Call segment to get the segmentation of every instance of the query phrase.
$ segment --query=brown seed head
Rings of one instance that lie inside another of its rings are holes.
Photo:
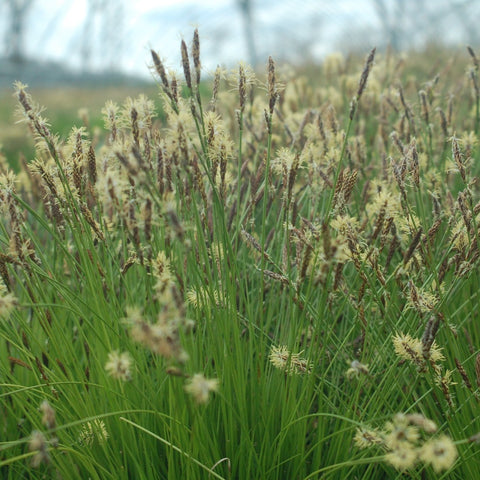
[[[411,162],[413,178],[414,183],[418,188],[420,180],[419,171],[419,162],[418,155],[416,147],[416,143],[415,138],[413,138],[410,145]]]
[[[477,354],[475,362],[476,381],[478,387],[480,388],[480,353],[478,354]]]
[[[413,238],[407,251],[404,256],[404,265],[408,265],[407,264],[412,257],[416,249],[420,242],[423,230],[422,231],[422,227],[420,227]]]
[[[163,150],[160,146],[157,151],[157,167],[156,171],[157,175],[157,183],[160,194],[161,195],[163,195],[164,191],[164,169]]]
[[[15,85],[17,97],[25,112],[28,113],[29,111],[33,110],[33,108],[31,104],[29,96],[26,92],[26,90],[27,86],[18,82]]]
[[[439,113],[440,117],[440,123],[442,131],[442,133],[446,139],[448,136],[447,119],[445,113],[442,109],[438,107],[436,110]]]
[[[358,104],[358,100],[355,96],[350,103],[349,118],[351,120],[353,120]]]
[[[366,85],[371,69],[373,65],[376,49],[377,48],[373,48],[368,56],[363,70],[360,79],[357,93],[356,97],[358,102],[362,95]]]
[[[476,70],[473,68],[471,68],[469,72],[469,75],[472,81],[473,86],[474,88],[475,94],[477,98],[480,96],[480,88],[478,82],[478,77],[477,70]]]
[[[480,70],[479,69],[479,63],[477,58],[471,46],[467,46],[467,50],[471,57],[476,71]]]
[[[175,103],[176,105],[178,102],[178,84],[177,79],[174,73],[172,73],[171,76],[171,97],[172,99]]]
[[[100,227],[100,226],[95,220],[92,214],[92,213],[88,207],[84,202],[80,202],[80,208],[83,215],[88,224],[90,225],[98,238],[100,240],[104,241],[105,237]]]
[[[227,154],[226,147],[224,143],[223,142],[220,146],[220,170],[221,190],[221,194],[223,199],[225,199],[226,193],[226,186],[225,179],[227,167]]]
[[[430,351],[434,341],[440,325],[440,320],[437,315],[432,315],[427,322],[421,341],[422,343],[422,354],[425,359],[428,359],[430,355]]]
[[[139,146],[139,137],[138,116],[138,112],[135,107],[132,107],[130,112],[131,124],[132,134],[135,145]]]
[[[187,47],[185,41],[183,40],[182,39],[181,46],[182,65],[183,69],[185,78],[188,88],[192,89],[192,85],[190,67]]]
[[[455,363],[460,374],[464,382],[466,387],[473,392],[473,388],[469,378],[463,366],[457,358],[454,358]]]
[[[239,91],[240,111],[243,112],[245,107],[246,99],[246,78],[245,71],[243,65],[240,65],[239,68],[238,85]]]
[[[456,164],[458,168],[463,181],[466,182],[466,173],[462,154],[459,147],[458,139],[454,136],[451,138],[452,144],[452,154]]]
[[[241,234],[242,238],[247,244],[247,245],[255,250],[260,253],[264,252],[263,253],[264,258],[271,263],[272,261],[270,257],[267,252],[265,252],[264,248],[263,250],[259,242],[250,234],[244,230],[241,230]]]
[[[353,170],[351,173],[344,178],[344,184],[342,188],[342,190],[344,198],[344,203],[348,202],[356,182],[358,174],[358,170]]]
[[[429,230],[428,229],[427,238],[429,243],[431,246],[439,229],[442,223],[442,219],[441,218],[437,218],[437,219]]]
[[[294,160],[290,168],[288,179],[288,185],[287,190],[288,202],[289,206],[292,198],[293,189],[295,181],[299,167],[300,161],[300,157],[298,153],[296,156],[295,154]]]
[[[143,213],[144,225],[145,234],[145,238],[147,242],[150,242],[151,238],[152,224],[152,202],[151,200],[148,196],[145,202]]]
[[[468,207],[467,201],[467,197],[464,192],[459,192],[457,200],[465,225],[469,230],[470,228],[472,217],[470,209]]]
[[[210,103],[212,110],[215,110],[215,106],[218,94],[219,86],[220,85],[221,69],[218,65],[215,71],[213,84],[212,97]]]
[[[429,112],[426,94],[427,93],[423,90],[419,90],[419,95],[421,103],[421,109],[422,115],[424,120],[427,125],[429,124]]]
[[[90,145],[87,157],[88,171],[90,182],[93,184],[95,184],[97,180],[96,159],[94,150],[92,145]]]
[[[202,198],[205,208],[206,210],[207,208],[207,197],[203,179],[198,163],[197,159],[193,158],[194,182],[195,187],[200,194]]]
[[[264,115],[267,127],[267,131],[270,136],[272,133],[272,127],[271,114],[270,116],[265,108],[264,113]]]
[[[160,78],[162,82],[165,89],[169,89],[169,84],[165,69],[162,62],[159,57],[157,53],[153,50],[151,50],[151,53],[154,64],[156,71]]]
[[[200,51],[200,45],[199,38],[198,29],[195,29],[194,31],[192,49],[192,54],[194,65],[196,76],[196,84],[198,88],[200,82],[201,74]]]
[[[268,60],[268,84],[269,106],[269,112],[272,116],[277,97],[276,83],[275,72],[275,64],[271,56],[270,56]]]

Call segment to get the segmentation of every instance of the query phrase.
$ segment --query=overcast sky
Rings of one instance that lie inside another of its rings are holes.
[[[166,62],[177,68],[179,58],[179,45],[181,38],[190,41],[194,28],[198,26],[202,43],[202,62],[207,69],[214,69],[218,63],[234,64],[241,60],[248,60],[242,18],[235,0],[103,0],[109,20],[99,11],[87,25],[87,11],[91,0],[34,0],[28,18],[28,34],[25,39],[25,49],[28,55],[41,59],[53,59],[65,61],[74,66],[81,67],[86,52],[90,51],[88,63],[93,67],[99,68],[106,61],[132,72],[145,72],[150,48],[157,50]],[[305,47],[308,43],[308,54],[321,55],[335,48],[334,41],[324,42],[324,36],[332,29],[339,29],[345,22],[353,19],[368,18],[372,13],[370,0],[339,0],[335,3],[323,0],[253,0],[253,15],[257,49],[259,57],[284,53],[290,48],[306,54]],[[0,31],[5,32],[6,5],[0,0]],[[102,0],[93,0],[98,6]]]
[[[154,48],[169,66],[179,69],[179,41],[183,38],[189,43],[195,26],[199,28],[203,63],[206,70],[212,70],[219,64],[233,65],[242,60],[249,60],[241,17],[236,0],[34,0],[27,19],[25,46],[26,55],[40,59],[54,59],[78,68],[85,66],[98,69],[113,66],[134,73],[148,75],[149,49]],[[371,47],[386,39],[373,0],[252,0],[255,40],[259,60],[267,58],[270,54],[276,58],[283,57],[290,62],[301,61],[310,57],[319,59],[329,52],[350,46],[367,53]],[[414,24],[417,36],[436,28],[440,31],[442,40],[449,39],[464,45],[466,39],[461,35],[467,30],[462,23],[479,17],[480,1],[452,0],[384,0],[392,7],[389,20],[391,25],[401,24],[401,20],[394,9],[396,5],[409,5],[414,8],[404,14],[403,23],[405,28]],[[5,48],[6,17],[7,9],[5,0],[0,0],[0,39]],[[459,13],[458,18],[451,19],[441,13],[441,5],[457,5],[450,9]],[[97,4],[97,10],[88,23],[88,5]],[[470,6],[470,11],[461,10],[460,4]],[[471,23],[472,32],[477,31],[476,24]],[[434,17],[437,9],[440,17]]]

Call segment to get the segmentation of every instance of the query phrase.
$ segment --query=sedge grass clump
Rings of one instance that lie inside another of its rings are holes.
[[[21,163],[20,173],[13,174],[0,154],[0,343],[0,366],[3,437],[0,470],[8,468],[8,476],[52,474],[68,478],[155,478],[382,478],[403,473],[432,479],[444,474],[465,478],[478,478],[477,451],[480,368],[478,309],[479,222],[480,208],[476,54],[469,50],[464,62],[474,63],[466,77],[461,58],[451,65],[441,51],[438,75],[420,68],[432,62],[372,50],[363,62],[334,56],[308,74],[289,71],[269,57],[263,74],[241,64],[228,73],[218,67],[210,82],[200,62],[200,37],[195,30],[191,47],[182,40],[180,72],[169,70],[158,52],[152,51],[152,71],[160,92],[152,99],[138,93],[121,102],[106,101],[102,114],[106,132],[93,131],[87,117],[64,138],[56,135],[24,84],[15,85],[22,117],[35,138],[36,154]],[[358,427],[351,450],[352,426]],[[43,400],[40,414],[31,410]]]

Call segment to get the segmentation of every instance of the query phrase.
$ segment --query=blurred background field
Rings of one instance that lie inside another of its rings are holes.
[[[101,134],[103,130],[103,121],[101,111],[107,99],[120,103],[128,96],[135,97],[142,93],[154,98],[158,89],[154,83],[142,86],[107,86],[99,87],[65,86],[54,88],[33,88],[32,93],[39,104],[46,108],[44,113],[51,125],[53,131],[58,133],[61,137],[67,136],[73,126],[81,126],[86,124]],[[17,106],[18,101],[13,97],[13,89],[2,89],[0,93],[0,143],[2,147],[2,151],[13,167],[17,166],[20,154],[25,156],[27,160],[32,158],[34,151],[34,142],[24,123],[19,121],[20,117]]]

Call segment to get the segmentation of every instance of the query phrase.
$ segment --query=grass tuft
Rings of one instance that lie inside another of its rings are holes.
[[[0,448],[0,475],[5,479],[50,477],[110,479],[231,479],[398,478],[403,475],[418,479],[479,477],[480,328],[478,322],[480,187],[478,60],[470,46],[459,65],[447,60],[425,75],[413,55],[413,70],[408,70],[409,59],[371,51],[364,63],[334,55],[308,76],[286,71],[269,58],[263,75],[241,65],[227,76],[218,68],[209,88],[201,78],[200,37],[195,29],[191,53],[185,41],[180,42],[185,86],[174,72],[167,72],[157,52],[151,51],[158,88],[156,102],[142,94],[104,103],[102,132],[83,115],[82,126],[57,133],[25,85],[15,84],[21,117],[32,135],[34,153],[19,163],[14,174],[3,156],[0,167],[0,352],[0,398],[3,439]]]

